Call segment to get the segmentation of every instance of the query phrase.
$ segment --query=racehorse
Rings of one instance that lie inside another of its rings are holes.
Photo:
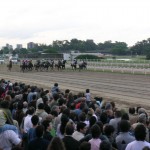
[[[87,62],[83,61],[83,62],[79,64],[79,71],[83,69],[87,69]]]
[[[67,61],[65,60],[58,60],[58,61],[55,65],[55,66],[58,70],[61,69],[65,69],[65,65]]]
[[[50,60],[49,65],[49,66],[51,69],[52,71],[54,68],[54,60]]]
[[[65,70],[65,65],[67,61],[65,60],[63,60],[61,65],[63,70],[64,68]]]
[[[7,66],[9,71],[11,71],[12,67],[12,60],[10,60],[8,65]]]
[[[71,64],[72,70],[76,70],[77,68],[77,60],[74,60]]]

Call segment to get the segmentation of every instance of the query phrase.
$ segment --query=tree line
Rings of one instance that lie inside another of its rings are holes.
[[[46,53],[64,53],[64,52],[68,53],[72,51],[72,50],[77,51],[84,52],[92,52],[90,53],[97,52],[106,54],[119,55],[150,55],[150,38],[146,39],[148,40],[145,40],[135,43],[135,45],[128,47],[127,43],[123,42],[119,42],[117,41],[113,42],[110,40],[103,43],[97,43],[97,44],[92,40],[86,40],[86,41],[75,39],[71,39],[70,41],[66,40],[61,41],[57,40],[52,42],[53,43],[49,45],[43,44],[39,44],[35,47],[31,49],[21,48],[23,49],[9,49],[6,47],[3,48],[0,52],[2,54],[6,54],[10,53],[17,54],[25,54],[41,52]]]

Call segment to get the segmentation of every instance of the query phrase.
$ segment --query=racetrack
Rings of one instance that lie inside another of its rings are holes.
[[[38,85],[42,86],[42,87],[50,89],[56,81],[57,82],[59,83],[60,88],[64,90],[68,88],[73,91],[78,92],[85,92],[85,89],[89,88],[93,96],[101,96],[107,99],[113,100],[118,102],[120,105],[124,104],[129,106],[135,106],[139,105],[143,106],[148,109],[149,109],[150,103],[150,76],[148,75],[137,75],[129,74],[98,72],[84,71],[78,72],[80,71],[73,71],[69,70],[65,71],[60,71],[38,72],[24,72],[26,73],[19,72],[19,69],[13,69],[13,71],[8,73],[7,69],[1,68],[0,71],[0,78],[8,79],[14,82],[16,81],[23,82],[31,84]]]

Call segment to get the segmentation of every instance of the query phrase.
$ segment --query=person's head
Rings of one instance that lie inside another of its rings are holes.
[[[133,114],[131,115],[135,114],[135,108],[134,107],[130,107],[129,110],[129,114]]]
[[[37,137],[39,138],[43,136],[44,131],[44,127],[41,125],[40,125],[36,127],[35,132]]]
[[[77,125],[77,131],[82,133],[85,134],[86,132],[86,124],[82,122],[78,122]]]
[[[74,127],[72,122],[71,124],[70,121],[66,126],[65,131],[66,135],[72,135],[74,131]]]
[[[51,129],[51,127],[50,120],[44,120],[42,123],[42,124],[44,127],[44,131],[50,131]]]
[[[38,109],[44,109],[44,105],[45,104],[41,103],[38,105]]]
[[[121,119],[122,120],[129,120],[129,116],[128,113],[123,113]]]
[[[65,94],[69,94],[70,90],[68,89],[66,89],[65,92]]]
[[[19,110],[22,110],[23,108],[23,103],[21,102],[19,102],[17,106],[18,111]]]
[[[78,118],[80,119],[78,120],[84,122],[86,119],[86,115],[83,111],[81,114],[79,114]]]
[[[32,124],[35,126],[39,123],[39,117],[37,115],[33,115],[31,119]]]
[[[120,110],[116,110],[115,113],[115,118],[119,118],[123,115],[122,114]]]
[[[144,141],[146,137],[146,129],[144,125],[142,124],[138,124],[135,129],[134,131],[135,139],[138,141]]]
[[[106,124],[108,120],[108,116],[106,112],[102,112],[100,116],[100,120],[101,120],[103,124]]]
[[[146,146],[141,150],[150,150],[150,147]]]
[[[108,124],[104,126],[104,134],[107,136],[111,136],[113,134],[115,130],[113,126]]]
[[[8,102],[10,101],[4,100],[3,101],[2,100],[0,104],[2,108],[7,108],[5,109],[9,108],[10,103]]]
[[[104,142],[103,140],[100,144],[99,150],[112,150],[112,147],[110,142],[104,140]]]
[[[58,137],[54,137],[50,143],[47,150],[65,150],[65,148],[64,144],[60,138]]]
[[[94,124],[91,128],[91,130],[92,138],[95,139],[99,138],[99,137],[101,133],[100,127],[96,124]]]
[[[54,86],[57,87],[58,87],[58,83],[54,83]]]
[[[29,115],[33,115],[35,111],[35,108],[31,106],[32,107],[29,107],[27,112],[28,112]]]
[[[79,149],[80,150],[91,150],[91,144],[89,142],[85,141],[81,143]]]
[[[90,89],[86,89],[86,93],[90,93]]]
[[[119,125],[120,127],[121,132],[128,132],[130,128],[130,123],[126,120],[121,120]]]
[[[147,114],[143,113],[139,115],[138,122],[145,124],[147,119],[146,116],[146,115]]]

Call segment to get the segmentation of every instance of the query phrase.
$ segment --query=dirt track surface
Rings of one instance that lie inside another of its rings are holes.
[[[59,82],[59,87],[64,90],[68,88],[73,91],[78,92],[85,92],[85,89],[89,88],[93,96],[101,96],[108,100],[113,100],[119,104],[121,107],[121,105],[132,106],[143,106],[148,109],[149,109],[150,103],[150,76],[142,75],[124,74],[108,73],[100,72],[80,71],[82,72],[67,70],[69,71],[59,71],[37,72],[27,72],[23,73],[18,70],[20,69],[13,69],[11,73],[5,69],[1,67],[0,70],[0,78],[8,79],[12,81],[13,82],[17,81],[26,83],[40,86],[49,89],[52,87],[55,82]]]

